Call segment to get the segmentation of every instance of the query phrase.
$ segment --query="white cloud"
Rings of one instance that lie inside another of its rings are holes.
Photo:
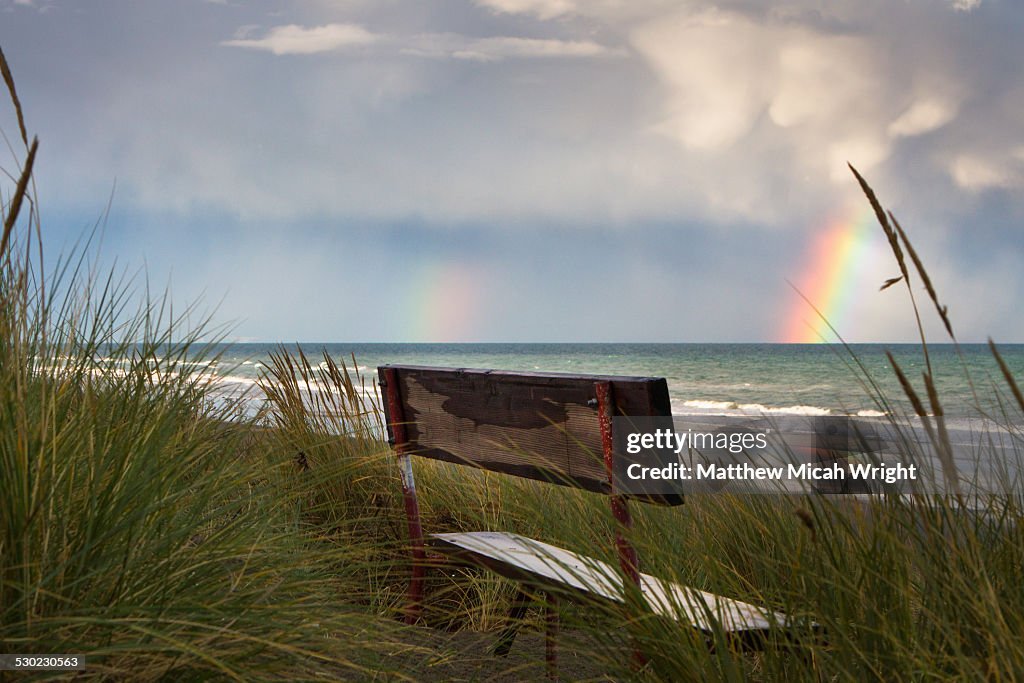
[[[501,13],[518,14],[532,14],[541,19],[549,19],[574,12],[578,6],[575,0],[477,0],[477,4]]]
[[[888,132],[891,137],[917,136],[937,129],[954,119],[957,109],[947,102],[935,99],[926,99],[916,101],[888,126]]]
[[[653,129],[680,143],[683,155],[708,154],[723,162],[734,195],[741,191],[735,180],[750,165],[771,168],[781,183],[802,193],[849,187],[848,161],[883,183],[886,164],[902,148],[899,141],[943,129],[944,136],[934,138],[935,151],[956,146],[972,157],[936,171],[949,171],[962,187],[1006,186],[1020,176],[1006,163],[991,167],[975,160],[993,131],[966,132],[967,121],[957,121],[964,110],[975,120],[985,110],[967,106],[978,89],[970,66],[934,45],[945,40],[939,32],[926,42],[882,27],[866,27],[862,18],[847,15],[830,22],[827,16],[771,13],[764,15],[714,9],[678,11],[642,22],[630,31],[630,43],[662,84],[662,110]],[[710,187],[704,194],[711,201],[718,191]],[[992,122],[996,129],[1005,129],[1005,123]],[[928,18],[941,21],[941,13]]]
[[[273,27],[261,38],[238,38],[221,43],[227,46],[266,50],[276,55],[295,54],[311,54],[367,45],[376,41],[379,37],[358,25],[351,24],[336,23],[307,28],[293,24]]]
[[[762,26],[758,31],[770,47],[765,59],[770,63],[777,63],[775,81],[768,112],[773,122],[784,128],[821,125],[826,120],[833,126],[873,108],[869,98],[879,94],[879,85],[870,48],[859,38],[815,33],[809,29]],[[750,65],[754,71],[744,74],[745,78],[756,78],[757,65]]]
[[[769,49],[756,27],[737,15],[712,10],[693,16],[681,15],[669,20],[652,22],[634,32],[632,39],[634,47],[646,58],[660,78],[668,85],[669,117],[658,126],[659,130],[676,138],[687,147],[713,150],[729,146],[750,130],[764,105],[772,79]],[[748,78],[756,68],[757,78]]]
[[[873,169],[887,159],[890,153],[890,147],[883,137],[867,132],[861,136],[848,135],[833,142],[823,145],[828,163],[827,168],[830,180],[834,183],[844,185],[849,185],[851,181],[851,175],[848,164],[853,164],[861,174]]]
[[[678,0],[473,0],[476,5],[488,9],[497,14],[510,14],[531,16],[541,20],[567,20],[579,18],[594,20],[607,27],[649,18],[666,15],[678,10],[683,3]],[[701,4],[690,2],[690,5]]]
[[[981,5],[982,0],[952,0],[952,6],[959,11],[972,11]]]
[[[1020,144],[1021,136],[1011,134],[1022,100],[980,100],[990,56],[960,33],[968,23],[944,2],[906,4],[885,18],[856,2],[832,12],[684,11],[655,0],[543,3],[488,0],[487,6],[522,10],[522,16],[486,16],[488,9],[459,9],[459,22],[442,13],[388,19],[388,12],[365,9],[291,17],[276,27],[234,27],[266,16],[238,13],[224,35],[233,44],[285,54],[331,49],[359,53],[360,59],[281,60],[270,90],[261,73],[238,81],[218,112],[153,108],[165,121],[158,136],[138,108],[168,92],[188,92],[188,78],[174,88],[147,78],[144,91],[105,98],[145,124],[129,154],[125,141],[112,141],[114,169],[104,176],[122,178],[123,197],[136,185],[139,204],[187,209],[191,201],[223,208],[247,216],[345,215],[387,220],[419,215],[437,226],[472,220],[499,230],[534,219],[565,225],[633,226],[683,217],[716,225],[761,225],[780,232],[801,229],[857,192],[845,163],[853,162],[898,210],[914,205],[967,207],[976,187],[1007,187],[1024,169],[1006,150],[997,165],[988,154],[996,139]],[[354,49],[330,30],[353,26],[373,39]],[[533,17],[556,6],[573,15],[546,22]],[[572,69],[549,68],[553,59],[573,60]],[[515,68],[485,66],[500,60],[519,63]],[[130,122],[114,126],[125,140]],[[1008,59],[1006,50],[993,41],[995,53]],[[935,200],[935,187],[953,188]],[[246,116],[239,116],[235,101],[245,103]]]
[[[1004,189],[1024,186],[1024,179],[1018,169],[1014,169],[1011,162],[993,158],[985,158],[968,154],[962,154],[953,159],[949,166],[950,175],[959,186],[967,190],[975,192],[990,189]]]
[[[221,42],[227,46],[266,50],[276,55],[321,53],[374,44],[384,50],[410,56],[486,61],[495,61],[511,58],[573,58],[592,57],[614,53],[609,48],[589,40],[564,40],[501,36],[482,38],[472,38],[454,33],[405,35],[373,33],[355,24],[329,24],[310,28],[293,25],[273,27],[261,38],[252,37],[258,26],[245,25],[236,30],[234,39]]]
[[[650,22],[632,32],[632,44],[666,86],[668,118],[657,127],[689,149],[720,152],[744,144],[752,147],[751,136],[767,137],[791,151],[784,162],[797,177],[810,173],[844,183],[848,182],[847,160],[866,171],[888,158],[891,146],[883,122],[890,118],[882,67],[868,42],[856,36],[823,33],[792,23],[756,22],[746,15],[714,9]],[[774,125],[774,130],[765,128],[766,121]]]
[[[496,37],[470,41],[466,46],[450,53],[453,58],[489,61],[510,58],[592,57],[608,53],[608,48],[591,41],[571,41],[509,37]]]

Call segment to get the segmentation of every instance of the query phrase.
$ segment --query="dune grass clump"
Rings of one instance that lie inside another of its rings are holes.
[[[320,543],[320,528],[298,523],[295,498],[279,482],[292,475],[291,462],[265,443],[247,422],[227,422],[233,415],[210,400],[207,380],[185,368],[204,357],[203,337],[217,336],[208,324],[186,327],[187,313],[171,316],[168,305],[148,299],[114,276],[98,277],[83,251],[44,272],[39,249],[41,226],[31,180],[38,141],[29,141],[8,65],[0,52],[0,64],[16,116],[24,153],[6,175],[12,181],[3,198],[0,270],[0,652],[85,655],[88,665],[80,677],[142,680],[363,678],[368,667],[379,668],[390,624],[354,607],[347,597],[359,590],[334,569],[360,560],[340,545]]]

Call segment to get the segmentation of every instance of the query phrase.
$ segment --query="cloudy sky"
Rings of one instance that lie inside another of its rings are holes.
[[[322,341],[782,341],[802,338],[814,316],[789,283],[804,292],[853,341],[914,339],[905,289],[877,290],[896,271],[877,226],[864,226],[864,201],[845,163],[857,165],[906,228],[927,265],[962,339],[1024,340],[1024,16],[1018,0],[673,1],[663,0],[109,0],[0,0],[0,43],[13,70],[31,130],[41,137],[37,182],[48,245],[59,251],[96,220],[115,191],[102,245],[104,258],[133,270],[143,267],[156,287],[169,282],[176,302],[202,298],[240,339]],[[6,106],[0,124],[13,141],[17,130]],[[848,238],[846,251],[827,245]]]

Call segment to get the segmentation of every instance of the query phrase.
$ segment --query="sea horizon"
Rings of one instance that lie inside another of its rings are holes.
[[[920,377],[926,360],[919,344],[871,343],[843,344],[639,342],[471,342],[449,343],[425,342],[227,342],[198,344],[195,349],[204,358],[198,362],[226,394],[254,386],[269,370],[271,352],[302,350],[314,366],[322,362],[325,351],[335,362],[344,363],[368,387],[373,387],[378,365],[403,364],[519,371],[658,377],[667,379],[674,415],[705,414],[845,415],[875,417],[912,410],[887,357],[888,350],[921,395],[927,394]],[[1005,382],[987,344],[929,344],[929,355],[939,396],[947,416],[954,418],[975,417],[994,406],[976,404],[975,392],[986,402],[995,389],[1005,389]],[[1016,375],[1024,374],[1024,344],[1005,344],[998,347],[1003,360]],[[872,380],[881,392],[869,388]]]

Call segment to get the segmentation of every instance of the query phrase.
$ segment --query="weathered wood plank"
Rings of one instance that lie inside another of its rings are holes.
[[[603,460],[594,385],[598,381],[611,381],[615,393],[616,415],[671,416],[667,384],[663,378],[631,377],[518,372],[389,365],[378,369],[383,382],[386,368],[396,371],[409,453],[529,478],[606,493],[610,490]],[[679,499],[662,499],[658,502],[679,503]]]
[[[485,566],[506,577],[541,587],[552,587],[578,594],[586,598],[620,602],[624,600],[621,574],[608,563],[512,533],[498,532],[432,534],[433,547],[463,560]],[[746,603],[674,583],[646,574],[640,574],[641,590],[652,612],[661,616],[686,623],[709,634],[719,625],[725,632],[760,631],[787,625],[786,615]]]

